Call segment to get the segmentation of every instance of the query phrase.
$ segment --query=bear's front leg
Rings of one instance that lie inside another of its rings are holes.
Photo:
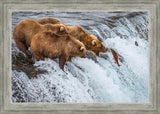
[[[66,62],[68,59],[69,58],[65,55],[61,55],[59,58],[59,64],[60,68],[64,71],[64,66]]]
[[[72,62],[72,56],[69,56],[68,61]]]
[[[15,40],[16,44],[19,49],[20,50],[26,55],[30,58],[32,58],[32,57],[31,53],[29,53],[27,45],[23,42],[18,40]]]
[[[35,53],[33,53],[33,55],[36,59],[37,61],[44,60],[44,59],[43,55]]]

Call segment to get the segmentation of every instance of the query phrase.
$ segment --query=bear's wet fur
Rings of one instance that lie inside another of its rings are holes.
[[[37,21],[37,22],[43,25],[46,24],[50,23],[51,24],[65,24],[63,23],[58,20],[54,18],[43,18],[38,20]]]
[[[59,58],[59,65],[62,70],[63,70],[64,66],[66,62],[71,60],[71,57],[82,57],[82,58],[86,57],[86,49],[84,45],[79,41],[72,37],[73,36],[67,35],[59,36],[52,32],[46,31],[36,34],[32,39],[31,44],[31,52],[36,59],[37,61],[42,60],[44,60],[45,57],[52,59]]]
[[[36,21],[39,22],[39,23],[44,25],[45,24],[49,24],[47,23],[54,24],[63,24],[65,26],[69,33],[71,35],[75,38],[82,42],[85,45],[86,49],[92,52],[96,55],[99,56],[99,53],[102,52],[106,52],[107,50],[107,49],[102,43],[102,42],[95,38],[94,35],[90,35],[84,31],[84,29],[80,26],[73,26],[67,25],[54,18],[44,18]]]
[[[39,32],[44,31],[44,30],[51,31],[58,35],[61,35],[68,34],[68,32],[66,28],[67,27],[62,24],[46,24],[44,25],[40,24],[37,22],[33,20],[27,19],[29,20],[25,20],[19,23],[18,23],[14,29],[13,33],[13,37],[15,41],[18,48],[22,51],[28,56],[30,57],[30,56],[27,52],[27,51],[30,46],[31,40],[33,36]]]

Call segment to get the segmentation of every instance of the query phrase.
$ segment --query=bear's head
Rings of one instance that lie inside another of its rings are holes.
[[[78,40],[77,40],[74,38],[70,36],[69,41],[67,46],[70,48],[67,50],[70,50],[71,55],[77,57],[85,58],[86,56],[86,49],[83,43]]]
[[[99,53],[102,52],[106,52],[107,50],[107,48],[103,45],[101,41],[97,40],[94,36],[95,35],[90,35],[87,33],[85,31],[81,26],[71,26],[67,28],[71,29],[70,34],[71,34],[76,37],[77,37],[78,41],[79,40],[85,45],[86,49],[92,52],[96,55],[99,56]]]
[[[102,42],[95,38],[94,35],[88,35],[87,33],[86,37],[88,38],[84,38],[88,41],[86,43],[88,44],[85,44],[87,50],[92,51],[95,55],[99,56],[99,53],[102,52],[106,52],[107,50],[107,49],[102,43]]]

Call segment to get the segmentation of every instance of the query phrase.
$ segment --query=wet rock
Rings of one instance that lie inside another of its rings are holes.
[[[12,55],[12,70],[15,70],[19,72],[25,72],[26,74],[30,79],[36,77],[37,75],[47,73],[47,72],[46,70],[38,69],[34,66],[35,61],[33,60],[35,59],[31,58],[26,57],[23,53],[19,53],[15,55]]]
[[[134,12],[127,14],[123,16],[121,16],[117,15],[119,16],[113,16],[109,17],[109,19],[114,20],[119,20],[121,18],[125,17],[129,19],[130,18],[132,18],[139,15],[144,14],[146,13],[144,12]],[[122,12],[121,11],[121,13],[122,13]]]
[[[138,46],[138,42],[136,41],[135,40],[135,45]]]
[[[100,53],[100,57],[105,58],[103,59],[108,59],[108,55],[106,53],[104,54],[105,53]]]
[[[110,29],[114,28],[115,26],[116,28],[116,25],[109,23],[107,24]]]
[[[112,17],[108,17],[113,20],[117,20],[123,17],[120,16],[114,16]]]
[[[96,57],[92,52],[88,51],[86,52],[87,58],[91,59],[97,63],[98,62]]]
[[[136,26],[137,33],[138,32],[140,32],[139,28]]]

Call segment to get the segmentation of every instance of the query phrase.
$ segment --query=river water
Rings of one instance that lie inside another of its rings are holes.
[[[148,57],[149,59],[148,42],[148,12],[116,12],[118,13],[110,12],[12,12],[12,33],[16,24],[26,19],[31,19],[36,20],[47,17],[52,17],[57,19],[66,24],[71,25],[79,25],[83,27],[86,32],[90,34],[94,34],[96,38],[103,42],[106,47],[114,49],[120,57],[119,64],[122,66],[118,68],[113,59],[112,53],[109,51],[105,53],[101,53],[101,57],[94,56],[89,52],[87,52],[87,58],[80,58],[76,57],[72,59],[72,62],[67,62],[64,69],[66,71],[64,72],[59,68],[58,59],[53,60],[46,58],[45,61],[40,61],[33,63],[34,58],[31,60],[25,56],[22,52],[18,50],[14,41],[12,37],[12,102],[60,102],[85,103],[102,102],[106,103],[131,102],[139,102],[141,103],[148,102],[148,86],[149,64]]]

